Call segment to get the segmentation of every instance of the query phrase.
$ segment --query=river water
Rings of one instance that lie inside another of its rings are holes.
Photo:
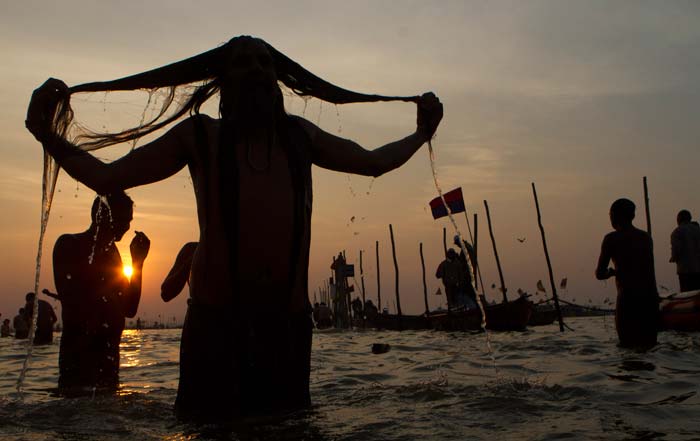
[[[611,317],[568,319],[573,330],[561,334],[556,326],[537,327],[523,333],[495,333],[491,335],[496,364],[495,369],[482,334],[423,331],[321,331],[314,334],[311,377],[312,409],[280,419],[252,421],[223,426],[196,426],[177,422],[172,413],[178,378],[179,330],[125,331],[121,346],[121,370],[122,390],[118,396],[69,399],[57,398],[51,394],[57,382],[58,337],[53,345],[37,347],[25,385],[26,391],[21,402],[13,389],[25,354],[25,343],[8,338],[0,339],[0,438],[12,440],[201,440],[217,439],[246,440],[433,440],[487,439],[491,440],[618,439],[700,440],[700,334],[661,332],[657,348],[642,354],[618,347]],[[389,343],[391,351],[377,355],[370,353],[372,343]]]

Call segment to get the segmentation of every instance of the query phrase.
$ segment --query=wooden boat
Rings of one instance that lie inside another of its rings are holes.
[[[392,314],[380,314],[365,323],[366,327],[395,330],[412,330],[431,329],[447,331],[477,331],[481,329],[481,313],[479,309],[472,309],[464,311],[441,312],[436,314],[424,315],[404,315],[400,316]],[[503,331],[521,331],[526,329],[532,312],[533,304],[526,298],[522,297],[514,301],[491,305],[486,305],[487,323],[487,329]]]
[[[493,305],[486,305],[486,328],[495,331],[523,331],[527,328],[527,324],[532,314],[532,302],[525,297],[520,297],[515,300],[508,302],[504,302]],[[471,330],[476,329],[481,329],[481,311],[478,309],[471,309],[462,313],[464,316],[462,320],[467,329]]]
[[[405,315],[399,316],[395,314],[379,314],[374,317],[365,321],[365,327],[371,328],[393,330],[421,330],[432,329],[432,324],[430,318],[424,315]]]
[[[662,299],[659,306],[661,319],[661,325],[663,329],[685,331],[700,331],[700,290],[696,290],[675,294]]]
[[[533,305],[533,310],[527,326],[540,326],[549,325],[553,323],[557,318],[557,313],[555,309],[551,306],[539,305]]]

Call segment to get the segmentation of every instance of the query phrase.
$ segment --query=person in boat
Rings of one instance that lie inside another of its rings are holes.
[[[91,224],[84,232],[73,234],[63,234],[57,239],[53,251],[54,279],[58,298],[62,305],[62,320],[64,328],[60,342],[58,387],[61,394],[70,396],[93,393],[93,391],[111,392],[117,389],[119,384],[119,347],[126,317],[134,318],[140,301],[143,265],[151,244],[144,233],[137,231],[130,245],[133,272],[130,279],[124,274],[121,257],[115,243],[121,240],[130,227],[133,216],[133,202],[122,190],[95,197],[91,210]]]
[[[474,308],[478,306],[477,303],[476,292],[472,283],[472,275],[471,268],[475,268],[475,256],[474,249],[471,244],[466,241],[463,241],[464,247],[467,251],[469,260],[471,267],[467,260],[467,257],[464,253],[463,249],[460,245],[460,239],[459,235],[455,235],[453,240],[454,244],[460,247],[460,251],[458,260],[461,266],[461,276],[459,284],[458,295],[460,304],[465,306],[466,309]]]
[[[367,299],[365,302],[364,309],[364,313],[366,318],[370,321],[374,320],[377,316],[379,312],[378,313],[378,309],[370,299]]]
[[[363,308],[363,304],[359,297],[357,297],[351,302],[351,306],[353,313],[353,318],[356,319],[362,319],[364,316]]]
[[[311,164],[345,173],[379,176],[401,166],[434,134],[442,118],[442,104],[433,93],[410,97],[367,95],[346,90],[322,80],[262,40],[243,35],[203,54],[157,69],[118,80],[80,85],[69,89],[62,81],[51,79],[35,91],[28,110],[27,127],[68,174],[101,194],[163,180],[188,166],[193,181],[201,236],[193,258],[190,279],[192,303],[188,308],[181,341],[180,375],[175,412],[184,419],[217,420],[254,414],[270,414],[308,406],[312,322],[308,297],[308,270],[312,200]],[[355,102],[402,101],[417,103],[417,129],[405,137],[374,150],[366,150],[357,143],[326,132],[304,118],[287,114],[279,81],[300,96],[311,96],[336,104]],[[173,112],[159,113],[154,120],[117,134],[98,134],[79,146],[66,140],[63,128],[69,126],[71,93],[119,90],[157,89],[184,90],[182,99],[165,100],[165,110],[177,107]],[[187,115],[191,115],[153,141],[108,164],[87,153],[87,149],[137,139]],[[215,95],[219,98],[219,119],[198,113],[202,104]]]
[[[57,319],[53,308],[47,301],[39,299],[37,307],[38,311],[38,316],[34,339],[34,345],[51,344],[53,341],[53,329]],[[27,317],[27,321],[31,327],[33,313],[32,315],[35,298],[35,293],[31,292],[26,294],[25,298],[26,302],[24,309]]]
[[[659,298],[656,285],[653,257],[653,249],[652,240],[648,233],[637,228],[632,224],[635,214],[635,204],[627,199],[617,199],[610,208],[610,220],[614,231],[604,237],[595,274],[598,280],[604,280],[615,276],[617,290],[616,325],[620,346],[641,349],[647,349],[655,345],[657,340],[658,310]],[[610,260],[614,264],[614,268],[609,268]]]
[[[681,292],[696,290],[700,290],[700,226],[692,222],[692,216],[690,212],[684,209],[677,214],[677,226],[671,234],[671,255],[670,262],[675,262]]]
[[[448,305],[448,311],[459,306],[459,297],[460,283],[463,277],[463,268],[461,263],[460,263],[458,255],[454,249],[451,248],[447,250],[446,259],[441,262],[438,267],[435,274],[436,278],[441,279],[444,286]]]
[[[331,309],[323,302],[320,303],[316,303],[313,310],[313,318],[316,325],[316,328],[321,329],[331,327],[333,324],[333,318]]]
[[[15,331],[15,339],[23,339],[28,338],[29,330],[29,323],[25,312],[25,308],[20,308],[17,315],[13,318],[13,327]]]
[[[168,302],[176,297],[183,290],[186,283],[188,283],[192,265],[193,258],[199,242],[188,242],[180,250],[172,267],[161,286],[161,297],[163,301]]]

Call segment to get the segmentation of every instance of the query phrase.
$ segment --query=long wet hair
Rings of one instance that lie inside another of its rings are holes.
[[[69,88],[69,94],[59,104],[53,119],[54,133],[65,136],[72,127],[77,133],[71,141],[81,149],[86,151],[135,140],[154,132],[187,115],[198,114],[202,106],[211,98],[221,93],[227,60],[243,45],[255,39],[249,36],[240,36],[232,39],[224,45],[187,59],[145,72],[111,81],[86,83]],[[85,92],[105,92],[130,90],[147,90],[151,92],[165,92],[161,107],[151,119],[137,126],[114,133],[102,133],[90,130],[73,120],[74,114],[70,105],[70,95]],[[418,96],[388,96],[358,93],[334,85],[316,76],[263,40],[256,39],[265,46],[271,55],[278,80],[300,97],[313,97],[335,104],[387,101],[417,102]],[[227,106],[220,102],[220,113]]]

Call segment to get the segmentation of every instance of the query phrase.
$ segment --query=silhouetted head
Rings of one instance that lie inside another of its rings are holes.
[[[30,292],[26,294],[25,298],[26,302],[33,302],[35,298],[35,294],[32,292]]]
[[[453,260],[457,258],[458,256],[456,252],[453,248],[449,248],[447,252],[447,257],[449,260]]]
[[[226,47],[229,55],[223,59],[220,73],[216,81],[219,82],[220,94],[220,111],[223,119],[228,119],[232,118],[245,123],[243,127],[254,126],[267,126],[273,123],[276,114],[284,114],[283,100],[281,90],[277,82],[277,77],[273,59],[268,47],[263,40],[247,36],[241,36],[231,39]]]
[[[25,313],[25,308],[20,308],[18,312],[19,312],[20,315],[24,315]]]
[[[92,223],[103,231],[111,231],[115,241],[119,241],[130,228],[130,223],[133,218],[133,202],[129,196],[122,191],[118,191],[102,196],[97,196],[93,202],[91,213]]]
[[[630,199],[622,198],[617,200],[611,205],[610,212],[610,218],[613,228],[618,229],[631,225],[633,218],[634,220],[636,206]]]
[[[679,225],[691,222],[692,218],[692,217],[691,213],[687,210],[683,209],[684,210],[679,211],[677,215],[677,224]]]

